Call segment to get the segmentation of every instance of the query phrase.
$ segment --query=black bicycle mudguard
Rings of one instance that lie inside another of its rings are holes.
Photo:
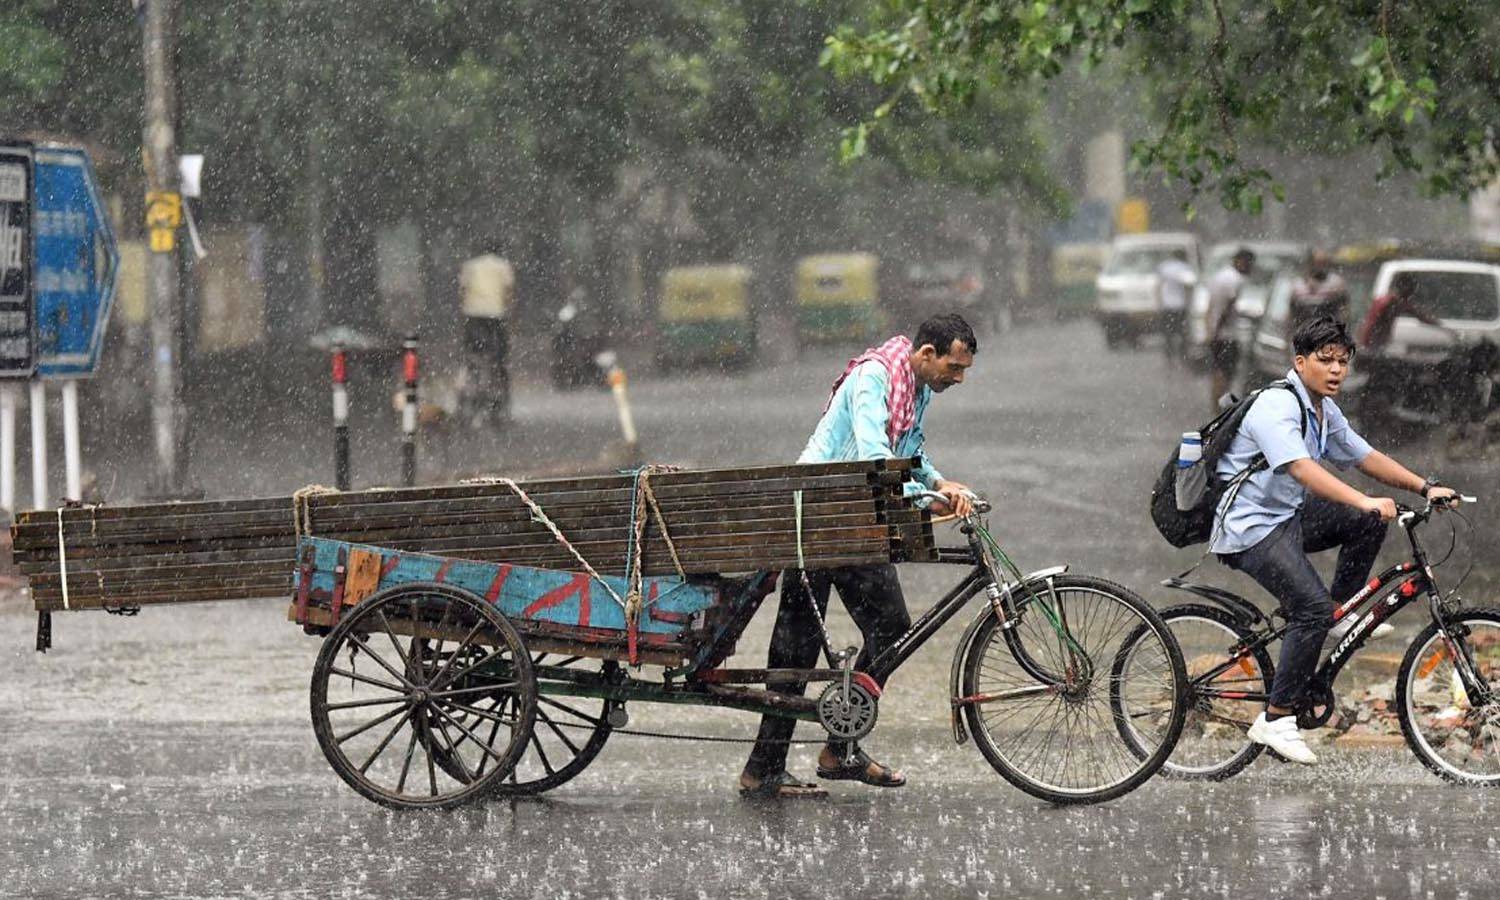
[[[1238,624],[1248,627],[1270,624],[1266,615],[1253,604],[1241,597],[1226,590],[1211,586],[1191,583],[1177,578],[1167,578],[1160,583],[1164,586],[1188,592],[1207,600],[1231,614]]]

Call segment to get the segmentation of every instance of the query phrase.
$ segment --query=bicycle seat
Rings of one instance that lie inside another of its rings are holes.
[[[1268,617],[1253,604],[1241,597],[1227,590],[1213,586],[1191,583],[1174,577],[1163,580],[1161,584],[1167,587],[1188,592],[1207,600],[1229,612],[1241,625],[1252,627],[1269,623]]]

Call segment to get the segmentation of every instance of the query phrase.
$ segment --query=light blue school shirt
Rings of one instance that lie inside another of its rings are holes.
[[[820,419],[797,462],[802,463],[850,461],[918,457],[920,463],[912,470],[916,481],[904,484],[904,491],[909,496],[923,489],[935,490],[942,476],[925,457],[922,423],[933,393],[929,386],[917,385],[914,418],[911,428],[897,437],[894,448],[886,433],[890,415],[888,403],[889,374],[883,364],[875,360],[868,360],[855,367],[839,386],[827,410]]]
[[[1306,488],[1286,471],[1290,463],[1303,458],[1328,461],[1343,470],[1361,463],[1373,448],[1353,430],[1336,404],[1329,398],[1322,399],[1323,427],[1319,426],[1308,391],[1293,368],[1285,376],[1298,396],[1282,388],[1265,389],[1253,402],[1227,452],[1220,459],[1215,474],[1226,482],[1250,465],[1257,453],[1265,455],[1267,467],[1246,479],[1226,512],[1230,494],[1226,492],[1216,513],[1216,533],[1211,548],[1214,553],[1235,553],[1254,546],[1279,524],[1297,514],[1306,499]],[[1299,415],[1305,415],[1306,427],[1305,435],[1299,431]]]

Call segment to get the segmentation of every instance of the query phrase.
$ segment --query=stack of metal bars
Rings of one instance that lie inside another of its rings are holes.
[[[635,474],[519,482],[520,486],[562,532],[574,550],[602,574],[628,574],[633,557],[632,535],[637,516],[646,518],[640,560],[646,575],[693,574],[726,574],[789,568],[936,560],[936,549],[928,516],[902,497],[902,485],[911,479],[911,460],[882,461],[660,472],[649,475],[650,486],[676,553],[675,561],[652,511],[638,508]],[[15,562],[28,578],[37,610],[86,609],[168,603],[287,596],[291,588],[297,533],[291,496],[274,498],[29,511],[20,513],[12,530]],[[321,537],[461,558],[578,571],[579,563],[507,484],[473,483],[407,489],[315,494],[301,499],[302,531]]]

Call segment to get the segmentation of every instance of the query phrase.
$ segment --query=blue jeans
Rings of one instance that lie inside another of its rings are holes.
[[[1300,512],[1277,526],[1258,543],[1241,552],[1219,555],[1221,562],[1250,576],[1278,600],[1288,622],[1270,695],[1270,705],[1289,709],[1303,699],[1320,657],[1322,646],[1332,624],[1335,606],[1357,593],[1364,585],[1385,537],[1387,524],[1378,518],[1350,507],[1309,495]],[[1325,587],[1306,554],[1339,547],[1332,588]]]

